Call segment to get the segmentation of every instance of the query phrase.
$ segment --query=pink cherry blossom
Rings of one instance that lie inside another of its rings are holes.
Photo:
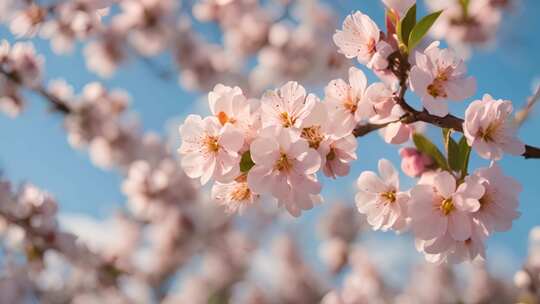
[[[367,86],[367,79],[363,72],[355,67],[351,67],[349,70],[349,85],[342,79],[333,80],[325,87],[325,102],[333,113],[335,119],[343,123],[348,130],[352,131],[356,125],[362,118],[366,118],[369,113],[371,113],[371,107],[365,98],[365,94]]]
[[[411,198],[409,206],[412,228],[416,237],[425,240],[431,240],[437,238],[443,238],[448,231],[450,237],[457,241],[464,241],[471,237],[471,224],[472,218],[471,213],[477,211],[481,207],[479,200],[484,195],[484,188],[478,183],[464,182],[457,187],[455,177],[445,171],[434,174],[432,183],[428,184],[419,184],[412,188],[410,192]]]
[[[350,162],[356,159],[356,151],[357,143],[356,139],[351,133],[352,129],[347,125],[343,124],[339,114],[329,111],[329,107],[334,107],[325,103],[317,102],[309,116],[304,121],[301,132],[301,137],[305,139],[311,148],[317,150],[321,158],[321,166],[325,175],[335,179],[338,176],[346,176],[350,169]]]
[[[385,128],[380,131],[383,138],[386,143],[399,145],[407,142],[410,138],[414,130],[410,125],[399,121],[388,124]]]
[[[242,148],[244,140],[242,133],[237,130],[231,125],[225,125],[223,128],[216,117],[207,117],[203,119],[197,115],[189,115],[180,129],[180,133],[182,138],[182,144],[178,153],[185,155],[182,159],[182,166],[187,175],[192,178],[200,178],[202,185],[206,184],[210,178],[215,178],[217,181],[226,182],[238,174],[240,157],[238,151]]]
[[[403,172],[407,175],[411,177],[417,177],[419,176],[428,169],[428,166],[432,165],[433,161],[429,156],[419,151],[415,148],[403,148],[399,150],[400,157],[402,157],[401,168]]]
[[[242,214],[246,208],[252,206],[259,196],[252,192],[248,185],[246,175],[242,175],[229,183],[223,183],[217,182],[212,186],[211,197],[221,205],[224,206],[227,213],[237,213]]]
[[[400,16],[404,16],[407,11],[412,5],[416,3],[416,0],[382,0],[382,1],[387,8],[392,9],[397,12]]]
[[[364,98],[368,101],[370,105],[368,108],[369,122],[374,123],[384,123],[398,120],[405,114],[401,107],[397,104],[394,92],[384,83],[378,82],[370,85],[366,90]]]
[[[489,168],[482,168],[475,171],[473,177],[481,179],[481,183],[485,190],[484,194],[479,200],[481,206],[479,210],[473,214],[473,215],[486,230],[490,231],[506,231],[510,229],[513,221],[519,217],[520,213],[517,209],[519,204],[518,197],[522,189],[521,185],[517,181],[511,177],[504,175],[498,164],[493,163]]]
[[[31,42],[19,42],[14,44],[10,53],[11,67],[17,74],[25,85],[30,86],[34,86],[38,84],[41,79],[44,63],[44,57],[40,55],[36,54],[35,48]]]
[[[403,228],[406,222],[407,212],[407,203],[410,197],[404,192],[400,192],[399,187],[399,177],[398,173],[390,162],[385,159],[381,159],[378,164],[380,177],[371,171],[364,171],[357,180],[357,184],[359,191],[356,195],[355,199],[358,210],[361,214],[366,214],[368,223],[372,226],[373,230],[383,230],[394,229],[399,230]]]
[[[317,180],[315,173],[319,170],[321,163],[320,155],[314,150],[310,148],[308,142],[303,139],[295,132],[286,128],[271,127],[261,131],[262,135],[251,143],[251,156],[255,166],[249,171],[247,180],[250,188],[256,193],[262,194],[269,193],[276,197],[280,206],[284,206],[292,216],[299,216],[302,210],[312,209],[314,202],[314,196],[318,195],[321,189],[321,185]]]
[[[482,157],[487,159],[498,160],[502,158],[503,153],[508,153],[514,155],[522,155],[525,151],[525,146],[515,135],[516,131],[510,120],[513,109],[511,101],[505,100],[494,100],[490,95],[485,94],[482,100],[476,100],[470,104],[465,113],[465,120],[463,125],[464,133],[467,139],[468,144]]]
[[[336,176],[348,176],[350,169],[350,163],[357,159],[356,151],[357,145],[357,139],[351,134],[342,137],[331,135],[329,139],[328,150],[324,160],[323,172],[327,177],[336,178]]]
[[[392,47],[386,42],[381,40],[380,30],[373,20],[368,16],[359,11],[357,11],[351,15],[348,15],[343,23],[343,30],[337,30],[333,37],[335,44],[339,47],[339,51],[348,58],[356,58],[360,63],[365,65],[370,68],[379,69],[385,69],[388,65],[387,57],[392,51]]]
[[[470,97],[476,92],[476,80],[472,77],[466,77],[466,66],[462,59],[458,58],[456,54],[447,49],[440,49],[438,40],[426,48],[423,53],[416,52],[416,65],[412,67],[410,74],[410,83],[411,89],[421,98],[424,108],[431,114],[442,117],[448,115],[448,109],[447,100],[460,101]]]
[[[162,51],[172,39],[170,39],[174,25],[174,20],[173,15],[177,2],[170,0],[126,0],[119,3],[123,13],[115,16],[113,22],[126,29],[130,29],[131,34],[129,40],[140,53],[147,56],[155,55]]]
[[[487,238],[487,233],[483,227],[474,219],[468,217],[468,222],[470,226],[470,236],[465,240],[459,241],[454,239],[450,232],[446,232],[443,236],[429,240],[416,239],[416,244],[417,250],[425,254],[426,261],[437,264],[446,263],[455,264],[467,261],[472,261],[476,259],[485,259],[485,242]]]
[[[45,19],[47,15],[46,9],[42,7],[38,4],[31,3],[30,5],[19,11],[14,14],[11,20],[10,27],[11,32],[15,35],[19,37],[28,36],[33,36],[38,32],[41,25]]]
[[[300,127],[305,119],[309,116],[318,99],[316,96],[311,94],[306,97],[306,92],[303,86],[302,86],[296,82],[291,81],[283,85],[279,90],[267,91],[263,96],[261,100],[261,113],[262,127],[264,128],[270,126],[281,126],[285,128],[294,127]]]
[[[234,126],[244,133],[246,144],[250,143],[253,136],[255,136],[253,128],[256,118],[252,113],[250,102],[248,101],[239,87],[232,88],[218,83],[208,95],[209,106],[212,114],[218,119],[221,125],[230,124]]]

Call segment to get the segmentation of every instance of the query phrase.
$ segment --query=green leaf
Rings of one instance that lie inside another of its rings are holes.
[[[408,46],[409,52],[413,50],[422,40],[442,12],[442,10],[433,13],[424,17],[415,25],[410,34],[408,42]]]
[[[465,135],[464,137],[463,135],[458,144],[459,154],[459,160],[460,166],[461,178],[464,178],[468,173],[468,166],[470,157],[471,149],[466,140]]]
[[[424,135],[415,133],[413,136],[413,141],[417,149],[433,158],[439,167],[445,170],[449,169],[446,159],[439,149],[426,137]]]
[[[240,169],[242,173],[245,173],[249,171],[255,164],[251,158],[250,151],[245,151],[247,152],[244,152],[241,158],[240,165]]]
[[[463,13],[464,19],[467,19],[468,17],[468,11],[470,0],[459,0],[459,4],[461,5]]]
[[[451,130],[447,128],[443,128],[443,135],[446,153],[447,153],[448,164],[451,169],[455,171],[460,172],[461,168],[460,155],[460,149],[458,145],[455,141],[451,136]]]
[[[408,45],[409,41],[409,36],[416,23],[416,4],[414,4],[414,5],[410,7],[405,16],[398,24],[397,32],[400,43],[401,42],[406,45]]]

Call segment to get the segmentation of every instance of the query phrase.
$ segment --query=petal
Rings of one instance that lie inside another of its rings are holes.
[[[308,149],[307,151],[298,157],[298,161],[293,167],[296,172],[304,174],[313,174],[317,172],[320,168],[321,164],[321,160],[320,156],[316,151],[312,149]]]
[[[279,148],[278,144],[274,139],[266,138],[257,138],[251,143],[250,147],[251,157],[254,163],[258,165],[263,165],[271,168],[279,157]]]
[[[362,172],[357,181],[357,185],[360,190],[372,193],[381,193],[386,191],[387,187],[384,183],[374,172],[370,171],[366,171]]]
[[[448,115],[448,107],[447,103],[441,100],[432,98],[431,96],[424,96],[424,98],[422,98],[422,102],[424,107],[430,114],[441,117]]]
[[[448,95],[448,99],[455,101],[460,101],[468,98],[474,95],[476,91],[476,79],[473,77],[466,78],[462,78],[453,80],[446,83],[446,92]]]
[[[464,241],[470,238],[471,234],[471,218],[467,213],[459,211],[452,211],[449,216],[449,232],[453,239],[457,241]]]
[[[262,166],[254,166],[249,172],[247,178],[248,185],[251,190],[256,193],[260,194],[269,193],[272,186],[270,183],[270,175],[273,169],[269,168],[266,168]]]
[[[220,146],[224,147],[226,150],[231,151],[238,152],[242,147],[244,143],[244,138],[243,133],[236,128],[230,124],[226,124],[222,129],[220,137],[218,142]]]
[[[355,67],[351,67],[349,70],[349,81],[355,97],[359,99],[361,99],[366,89],[367,85],[367,79],[364,73],[359,69]]]
[[[394,167],[391,162],[386,159],[380,159],[378,163],[378,167],[380,175],[383,181],[388,185],[390,185],[396,189],[394,190],[398,190],[399,184],[399,178],[398,173]]]
[[[454,177],[448,172],[447,171],[443,171],[438,174],[434,177],[434,185],[440,195],[444,198],[448,198],[452,197],[452,196],[456,190],[456,181]]]

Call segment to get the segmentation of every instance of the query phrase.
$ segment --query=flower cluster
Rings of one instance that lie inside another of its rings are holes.
[[[12,46],[5,40],[1,40],[0,45],[0,110],[11,116],[16,116],[21,112],[24,105],[24,101],[20,93],[20,86],[35,87],[39,85],[41,78],[43,68],[44,60],[42,56],[36,54],[35,50],[32,44],[28,42],[18,42]]]
[[[332,118],[338,115],[339,109],[330,102],[322,102],[313,94],[308,95],[303,87],[295,82],[288,82],[278,90],[268,91],[258,101],[247,99],[240,88],[218,85],[208,96],[212,116],[202,118],[196,115],[189,115],[180,129],[183,144],[178,151],[184,156],[181,164],[189,177],[200,178],[203,185],[213,178],[216,182],[212,192],[214,197],[226,205],[230,211],[242,210],[244,206],[250,204],[261,195],[270,194],[293,215],[299,216],[302,210],[309,210],[320,200],[319,195],[321,187],[316,175],[320,169],[329,177],[343,176],[348,174],[350,161],[356,159],[356,141],[351,133],[353,125],[343,126],[340,120]],[[341,93],[347,94],[345,98],[354,93],[352,88],[346,88],[346,92],[336,92],[337,97]],[[354,70],[365,82],[365,77],[361,71]],[[358,102],[357,96],[351,96],[351,102]]]
[[[517,1],[511,0],[485,0],[463,1],[429,0],[425,3],[431,11],[443,10],[443,12],[433,28],[432,35],[438,39],[444,38],[454,47],[467,51],[468,46],[487,45],[493,42],[502,21],[505,10],[510,10],[515,7]]]
[[[269,85],[280,83],[291,78],[320,83],[321,73],[330,75],[345,68],[344,61],[326,41],[331,37],[334,26],[335,16],[330,8],[318,2],[310,3],[301,1],[279,2],[265,4],[250,0],[228,1],[205,0],[196,3],[187,9],[171,0],[102,0],[96,1],[77,0],[46,4],[32,1],[18,5],[7,3],[3,6],[0,22],[5,22],[16,37],[32,37],[36,35],[48,40],[54,53],[65,54],[73,51],[77,42],[83,42],[87,68],[101,77],[108,78],[133,54],[141,56],[152,65],[148,59],[168,50],[176,61],[181,85],[190,90],[210,90],[216,83],[233,80],[244,84],[246,90],[259,92]],[[193,19],[200,23],[216,23],[223,36],[223,44],[211,43],[204,38],[208,34],[192,28]],[[159,77],[169,78],[173,75],[173,70],[155,70]],[[255,66],[244,64],[249,58],[258,62]],[[295,37],[304,37],[300,41]]]
[[[470,104],[465,114],[465,120],[453,129],[465,132],[459,143],[454,140],[450,129],[444,130],[446,157],[410,123],[420,120],[414,115],[420,115],[404,100],[404,93],[408,88],[419,96],[425,110],[421,113],[434,121],[449,116],[447,101],[464,101],[476,93],[476,79],[466,75],[465,62],[451,50],[441,48],[437,41],[424,48],[412,37],[403,37],[406,18],[411,18],[408,10],[415,10],[414,1],[406,4],[389,1],[384,3],[395,19],[389,21],[387,33],[383,33],[370,17],[360,12],[354,12],[345,19],[342,29],[333,35],[340,52],[348,58],[353,58],[373,71],[383,80],[369,85],[363,72],[355,67],[349,68],[349,80],[333,79],[326,87],[323,101],[296,82],[288,82],[278,89],[266,91],[260,99],[248,99],[240,88],[217,85],[207,97],[212,115],[204,118],[190,114],[180,128],[182,143],[179,152],[183,155],[182,166],[190,178],[199,178],[203,186],[211,179],[215,180],[211,195],[230,212],[242,211],[264,195],[270,195],[294,217],[321,201],[321,185],[317,177],[318,171],[331,178],[348,175],[351,161],[356,160],[356,129],[368,125],[381,125],[384,141],[393,144],[402,144],[412,138],[417,148],[401,148],[402,170],[409,176],[419,178],[417,185],[408,190],[400,189],[399,173],[387,159],[379,160],[379,175],[370,171],[363,172],[358,179],[357,207],[374,230],[412,231],[416,238],[417,248],[432,262],[459,262],[485,256],[485,240],[492,232],[508,230],[519,215],[517,211],[520,186],[515,180],[504,175],[497,162],[468,174],[467,170],[471,148],[482,157],[494,161],[500,160],[503,153],[518,155],[525,153],[525,145],[515,137],[515,131],[509,120],[513,109],[510,101],[495,100],[489,95]],[[350,240],[332,239],[322,256],[345,256]],[[337,272],[346,260],[328,260]]]
[[[334,33],[334,15],[317,1],[202,0],[181,8],[172,0],[76,0],[47,5],[30,0],[13,7],[9,1],[0,1],[0,21],[9,23],[13,34],[28,36],[40,33],[57,53],[69,52],[77,41],[88,42],[84,47],[88,68],[104,77],[109,76],[134,52],[153,67],[150,58],[171,49],[185,87],[208,90],[209,116],[189,115],[180,127],[179,161],[157,134],[139,132],[139,123],[129,116],[129,96],[124,91],[110,90],[98,82],[87,84],[77,96],[64,80],[54,80],[47,87],[41,86],[43,60],[29,43],[0,43],[0,107],[13,113],[20,111],[23,88],[44,97],[63,118],[69,144],[75,148],[85,149],[96,166],[117,170],[123,177],[121,189],[126,198],[125,209],[104,222],[58,215],[58,205],[52,196],[27,183],[14,192],[9,183],[0,179],[0,235],[2,242],[0,273],[0,303],[34,302],[113,303],[282,303],[467,303],[514,302],[516,290],[491,276],[482,263],[473,266],[467,282],[455,279],[449,266],[424,264],[414,272],[409,285],[400,290],[387,282],[380,265],[393,267],[385,254],[368,254],[372,241],[361,244],[358,236],[366,229],[412,233],[416,247],[430,263],[441,264],[477,260],[486,256],[486,239],[496,232],[508,231],[519,216],[520,183],[503,172],[499,161],[507,154],[540,158],[540,149],[525,145],[516,137],[512,102],[485,95],[469,104],[463,120],[451,114],[447,101],[464,101],[476,95],[476,80],[467,74],[466,64],[455,52],[424,40],[431,26],[466,27],[466,37],[482,40],[499,20],[480,8],[503,9],[510,1],[490,0],[458,1],[460,17],[451,17],[452,8],[416,20],[415,0],[382,0],[386,10],[386,32],[360,10],[346,17],[342,27]],[[322,180],[348,176],[357,157],[357,138],[378,130],[387,144],[400,145],[401,170],[415,181],[410,189],[404,189],[399,172],[387,159],[379,159],[378,172],[364,171],[357,177],[355,203],[330,205],[321,220],[319,255],[327,271],[313,268],[299,245],[306,241],[298,222],[280,217],[281,212],[265,210],[263,200],[270,197],[295,218],[322,201]],[[539,287],[538,228],[531,233],[530,259],[514,278],[523,303],[537,300]],[[223,33],[223,45],[206,42],[184,15],[187,7],[198,22],[214,22]],[[421,122],[442,128],[443,152],[421,131]],[[343,70],[349,58],[373,72],[380,80],[369,84],[364,72],[355,66]],[[320,98],[299,84],[320,83],[322,74],[328,82]],[[264,243],[284,219],[288,227],[275,238],[270,255]],[[469,168],[470,153],[490,162],[486,167]],[[198,195],[194,180],[203,185],[213,182],[210,196]],[[408,103],[410,89],[418,97],[421,110]],[[242,219],[222,213],[244,213]],[[328,284],[331,280],[344,282],[339,287]],[[242,87],[219,84],[236,82]],[[157,71],[166,79],[168,71]],[[333,38],[339,52],[329,42]]]

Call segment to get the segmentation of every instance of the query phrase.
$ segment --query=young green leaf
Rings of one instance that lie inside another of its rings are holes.
[[[451,130],[447,128],[443,128],[443,135],[446,153],[447,153],[448,164],[451,169],[458,172],[461,170],[460,153],[460,149],[458,145],[455,141],[451,136]]]
[[[468,173],[468,165],[470,157],[471,149],[466,140],[465,135],[464,137],[463,135],[458,144],[459,154],[459,160],[460,166],[461,178],[464,178]]]
[[[244,152],[241,158],[240,165],[240,169],[242,173],[245,173],[249,171],[255,164],[251,158],[250,151],[245,151],[247,152]]]
[[[408,45],[409,52],[411,52],[422,40],[442,12],[442,10],[426,16],[419,21],[414,27],[411,32],[409,36]]]
[[[410,7],[406,14],[404,18],[399,22],[397,31],[399,40],[403,43],[403,44],[408,45],[409,40],[409,36],[416,23],[416,4],[414,4],[414,5]]]
[[[449,169],[446,159],[439,149],[426,137],[421,134],[413,134],[413,141],[417,149],[433,158],[439,167],[445,170]]]
[[[459,0],[459,4],[460,4],[462,8],[464,20],[468,18],[468,12],[469,4],[470,0]]]

